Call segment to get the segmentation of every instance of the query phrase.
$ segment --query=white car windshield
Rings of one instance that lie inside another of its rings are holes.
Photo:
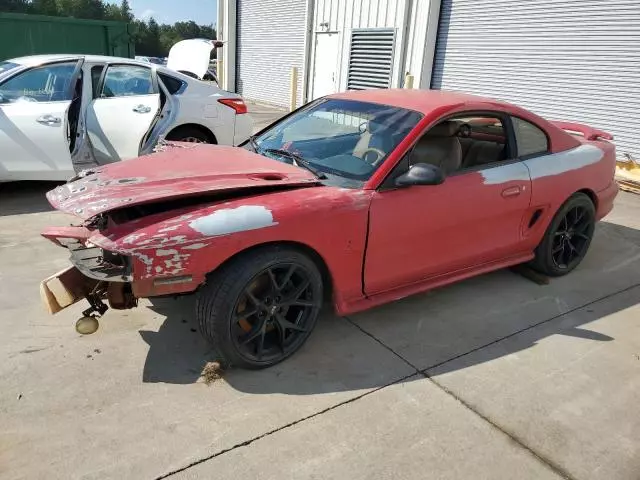
[[[21,66],[19,64],[8,61],[3,61],[5,62],[0,62],[0,76],[11,70]]]
[[[296,156],[318,172],[331,178],[339,177],[359,183],[365,182],[383,163],[388,156],[416,125],[422,117],[420,113],[410,110],[384,105],[350,100],[328,99],[313,103],[288,117],[254,139],[252,143],[257,152],[274,159],[289,163],[296,164]]]
[[[70,100],[70,85],[76,65],[75,62],[63,62],[43,65],[26,70],[15,75],[0,84],[0,104],[19,102],[23,101],[34,102],[50,102]]]

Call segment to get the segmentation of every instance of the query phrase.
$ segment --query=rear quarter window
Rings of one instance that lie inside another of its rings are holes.
[[[516,117],[512,117],[512,120],[516,138],[518,155],[520,157],[524,157],[546,153],[549,149],[548,139],[544,131],[531,123]]]
[[[159,72],[159,77],[171,95],[173,95],[179,92],[183,86],[183,82],[180,80],[168,75]]]

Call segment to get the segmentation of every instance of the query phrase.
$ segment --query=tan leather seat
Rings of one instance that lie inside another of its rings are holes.
[[[464,157],[463,163],[463,167],[467,168],[496,162],[504,159],[504,145],[494,142],[477,140],[473,140]]]
[[[459,138],[455,136],[458,128],[457,124],[453,122],[445,121],[429,130],[418,142],[415,146],[410,158],[410,164],[421,163],[427,163],[440,167],[445,174],[450,174],[458,170],[462,164],[462,147]]]

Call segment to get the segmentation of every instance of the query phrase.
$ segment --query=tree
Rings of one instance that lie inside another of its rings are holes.
[[[78,18],[93,19],[101,19],[105,18],[105,13],[106,9],[102,0],[58,0],[58,8],[60,15]]]
[[[152,16],[148,23],[148,44],[149,48],[152,53],[149,55],[156,56],[161,56],[162,52],[160,40],[160,28],[158,24]]]
[[[29,3],[25,0],[0,0],[0,12],[23,13],[29,13]]]
[[[201,38],[200,27],[193,21],[186,22],[176,22],[173,27],[182,39],[186,39]]]
[[[101,0],[0,0],[0,12],[30,13],[44,15],[52,15],[91,19],[103,19],[127,22],[131,24],[132,35],[137,53],[146,56],[166,56],[173,45],[184,39],[199,38],[216,39],[216,31],[212,25],[198,25],[195,21],[177,22],[173,25],[158,25],[155,19],[151,18],[146,22],[136,19],[131,10],[129,0],[121,0],[119,5]]]
[[[123,0],[120,6],[110,3],[104,5],[105,12],[104,14],[106,19],[110,20],[121,21],[131,23],[134,21],[134,17],[131,11],[129,4],[127,0]]]
[[[131,10],[128,0],[122,0],[120,7],[121,17],[123,21],[131,22],[134,20],[134,16]]]
[[[123,21],[121,9],[116,5],[110,3],[105,5],[105,19],[115,21]]]
[[[43,15],[57,16],[59,13],[58,6],[56,0],[33,0],[31,3],[31,10],[35,13]]]

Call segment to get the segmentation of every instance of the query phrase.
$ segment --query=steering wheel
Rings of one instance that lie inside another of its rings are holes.
[[[369,147],[362,153],[361,159],[370,164],[375,166],[383,159],[386,153],[377,148],[373,147]],[[371,158],[373,154],[376,157]]]

